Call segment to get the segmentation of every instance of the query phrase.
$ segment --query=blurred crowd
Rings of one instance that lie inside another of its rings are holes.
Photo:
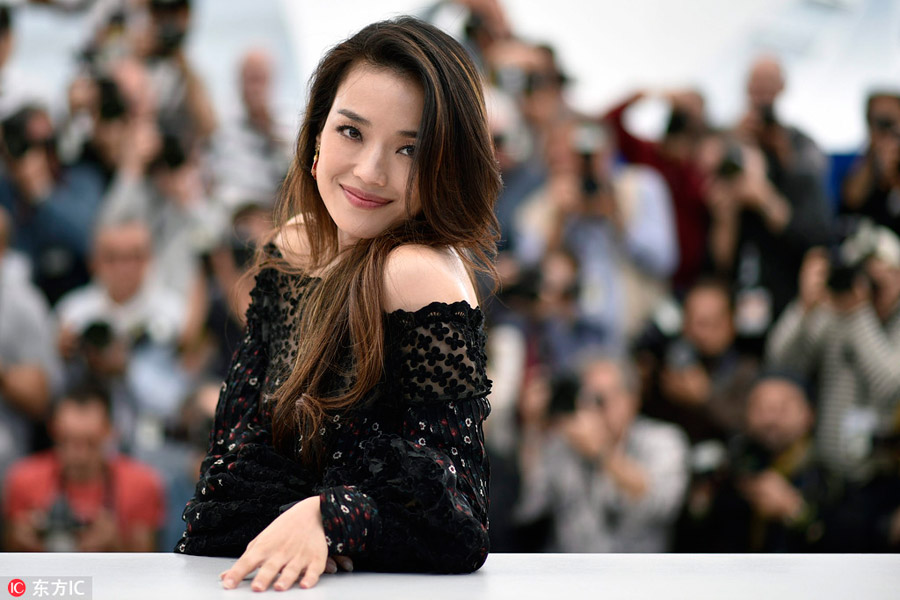
[[[492,469],[491,549],[506,552],[879,552],[900,550],[900,90],[873,90],[862,112],[869,132],[853,162],[839,163],[778,113],[786,74],[775,56],[759,56],[746,74],[746,112],[728,128],[710,126],[699,90],[637,91],[619,103],[587,114],[566,103],[570,79],[551,46],[516,35],[499,0],[457,0],[436,2],[419,16],[447,28],[467,46],[484,72],[490,126],[505,185],[495,210],[500,224],[499,288],[485,301],[493,411],[485,426]],[[248,50],[237,73],[244,114],[223,120],[183,47],[193,17],[190,0],[106,0],[99,2],[41,2],[69,11],[92,10],[94,31],[68,86],[67,110],[61,115],[0,85],[0,457],[2,548],[11,551],[170,551],[182,531],[181,508],[192,494],[225,370],[240,338],[252,280],[241,277],[262,234],[290,161],[294,136],[270,109],[275,61],[265,50]],[[647,95],[662,96],[671,110],[661,139],[642,139],[629,130],[627,112]],[[0,6],[0,79],[16,35],[16,10]]]

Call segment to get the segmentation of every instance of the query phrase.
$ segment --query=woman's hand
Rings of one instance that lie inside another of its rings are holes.
[[[288,589],[300,578],[300,588],[312,588],[328,566],[328,549],[323,528],[319,496],[306,499],[298,503],[277,518],[248,544],[246,551],[231,568],[220,575],[225,589],[234,589],[247,574],[258,568],[258,572],[252,583],[253,591],[265,591],[275,580],[274,589],[281,591]]]

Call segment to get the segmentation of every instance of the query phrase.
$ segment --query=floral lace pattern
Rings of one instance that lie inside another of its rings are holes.
[[[272,447],[269,398],[289,372],[297,351],[296,334],[305,295],[317,279],[265,269],[258,276],[247,315],[248,327],[222,388],[208,450],[194,495],[182,514],[187,526],[175,552],[221,556],[240,556],[247,544],[282,512],[301,499],[319,494],[329,554],[351,556],[357,568],[392,571],[466,572],[480,568],[488,553],[487,517],[489,472],[481,427],[490,410],[486,397],[491,387],[485,373],[483,314],[464,302],[431,304],[416,311],[396,311],[385,315],[385,374],[364,403],[342,414],[333,414],[320,434],[325,435],[328,460],[322,474],[312,474],[300,464],[277,453]]]

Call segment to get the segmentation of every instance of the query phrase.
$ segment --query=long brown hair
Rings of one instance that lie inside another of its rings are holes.
[[[298,338],[298,353],[289,377],[274,394],[273,441],[279,452],[293,456],[301,449],[300,460],[310,466],[322,465],[323,437],[318,434],[327,413],[340,411],[362,400],[383,375],[384,327],[383,271],[389,251],[406,243],[456,249],[470,271],[494,273],[492,263],[499,229],[492,208],[502,186],[487,123],[481,78],[465,49],[446,33],[417,19],[405,17],[373,24],[328,51],[311,79],[310,93],[294,159],[284,183],[275,214],[275,231],[285,231],[289,220],[300,214],[308,241],[306,272],[323,272],[304,304]],[[310,171],[318,135],[322,131],[340,83],[353,66],[360,64],[389,69],[418,83],[423,90],[424,104],[406,196],[416,190],[422,210],[372,239],[364,239],[341,251],[335,224],[329,216]],[[255,268],[270,266],[289,271],[293,270],[284,260],[274,265],[260,253]],[[336,381],[350,381],[343,389],[333,389]],[[347,354],[353,358],[348,372]]]

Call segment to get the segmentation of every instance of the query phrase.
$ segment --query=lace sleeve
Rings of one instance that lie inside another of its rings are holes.
[[[278,516],[281,505],[312,495],[312,488],[298,476],[298,465],[276,453],[272,446],[269,422],[259,409],[264,376],[268,363],[265,328],[270,319],[270,302],[273,295],[274,272],[264,270],[257,278],[247,315],[247,331],[232,360],[226,380],[221,389],[207,454],[201,465],[200,475],[193,498],[187,503],[182,516],[187,528],[174,549],[180,553],[214,556],[240,556],[250,541]]]
[[[386,347],[387,382],[381,402],[395,402],[396,422],[385,427],[372,426],[370,436],[361,442],[357,460],[326,470],[321,507],[330,553],[353,556],[363,568],[392,571],[471,572],[481,567],[488,553],[488,468],[481,425],[491,409],[486,398],[491,382],[486,378],[482,313],[463,302],[451,304],[434,303],[416,312],[397,311],[388,315]]]

